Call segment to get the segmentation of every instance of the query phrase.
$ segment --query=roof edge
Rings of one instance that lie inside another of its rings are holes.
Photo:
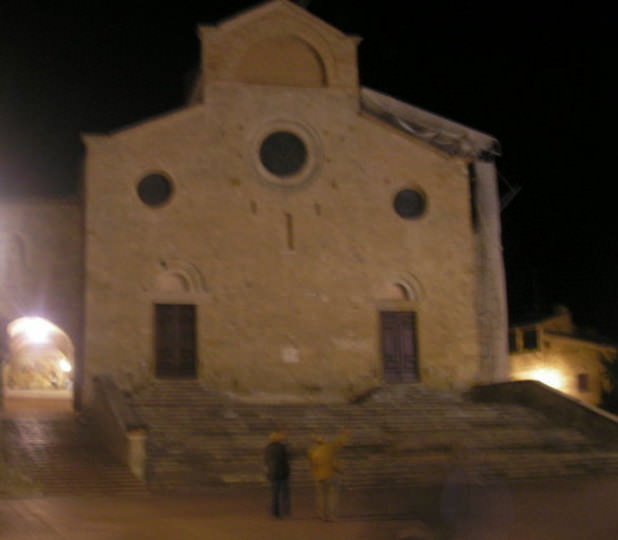
[[[439,148],[449,154],[487,161],[491,161],[497,156],[501,155],[499,140],[489,135],[420,108],[401,101],[388,95],[366,87],[361,87],[361,109],[366,112],[394,126]]]

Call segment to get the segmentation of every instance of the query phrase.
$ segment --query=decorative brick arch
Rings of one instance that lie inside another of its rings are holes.
[[[263,39],[251,45],[236,64],[234,79],[244,83],[304,87],[323,87],[328,86],[328,76],[321,54],[307,41],[294,35],[275,35]]]
[[[236,34],[235,38],[226,43],[230,46],[226,53],[226,60],[219,68],[219,77],[223,80],[262,84],[282,85],[300,87],[323,87],[338,86],[338,63],[330,41],[311,25],[294,19],[286,21],[287,27],[282,31],[282,21],[274,19],[252,28],[250,32]]]
[[[161,261],[162,270],[156,275],[155,280],[154,289],[159,293],[203,293],[207,290],[204,278],[199,269],[191,262],[179,259],[173,259],[168,261]]]
[[[397,276],[382,285],[375,294],[378,301],[397,301],[418,303],[424,298],[425,294],[421,283],[414,275],[408,273]]]

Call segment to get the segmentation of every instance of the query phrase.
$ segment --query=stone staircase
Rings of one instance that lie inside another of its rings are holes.
[[[313,434],[333,437],[342,429],[351,430],[351,439],[340,455],[346,470],[344,476],[346,488],[402,487],[440,484],[453,466],[453,446],[468,449],[467,467],[486,479],[522,479],[582,475],[596,473],[618,473],[618,452],[603,449],[577,431],[554,426],[540,413],[515,405],[491,405],[476,403],[457,395],[432,391],[419,384],[384,387],[354,404],[279,404],[247,403],[203,388],[195,381],[160,381],[132,397],[133,404],[149,427],[148,458],[149,486],[155,490],[176,491],[198,490],[221,485],[258,485],[264,483],[263,450],[270,432],[278,425],[286,430],[293,454],[292,475],[294,487],[308,486],[311,482],[305,457]]]
[[[143,494],[147,492],[146,487],[129,472],[126,466],[117,462],[106,452],[89,427],[80,417],[71,411],[52,414],[31,414],[12,416],[5,415],[1,421],[4,452],[4,460],[8,469],[19,472],[17,491],[30,494],[51,495],[66,495]],[[0,495],[11,495],[11,489],[7,486],[0,486]]]

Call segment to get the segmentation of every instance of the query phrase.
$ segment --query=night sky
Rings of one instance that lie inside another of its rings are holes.
[[[497,161],[503,191],[510,186],[521,188],[502,213],[503,237],[512,320],[550,312],[556,303],[570,306],[577,324],[618,342],[618,263],[611,163],[616,90],[611,83],[616,54],[613,20],[590,4],[544,13],[538,4],[506,3],[490,8],[465,4],[457,8],[436,2],[434,7],[403,1],[311,0],[307,10],[346,33],[360,36],[359,69],[362,84],[489,134],[500,140],[504,153]],[[0,5],[0,195],[65,195],[77,191],[82,152],[79,133],[109,131],[183,106],[198,60],[197,23],[213,24],[257,3],[245,0],[168,2],[162,6],[131,0],[123,2],[50,2],[46,0],[1,0]]]

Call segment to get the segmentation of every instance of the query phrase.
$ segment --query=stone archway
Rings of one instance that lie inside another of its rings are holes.
[[[3,370],[3,392],[5,397],[19,397],[72,398],[75,360],[74,347],[70,338],[63,330],[48,320],[38,317],[21,317],[10,322],[6,328],[8,345]]]

